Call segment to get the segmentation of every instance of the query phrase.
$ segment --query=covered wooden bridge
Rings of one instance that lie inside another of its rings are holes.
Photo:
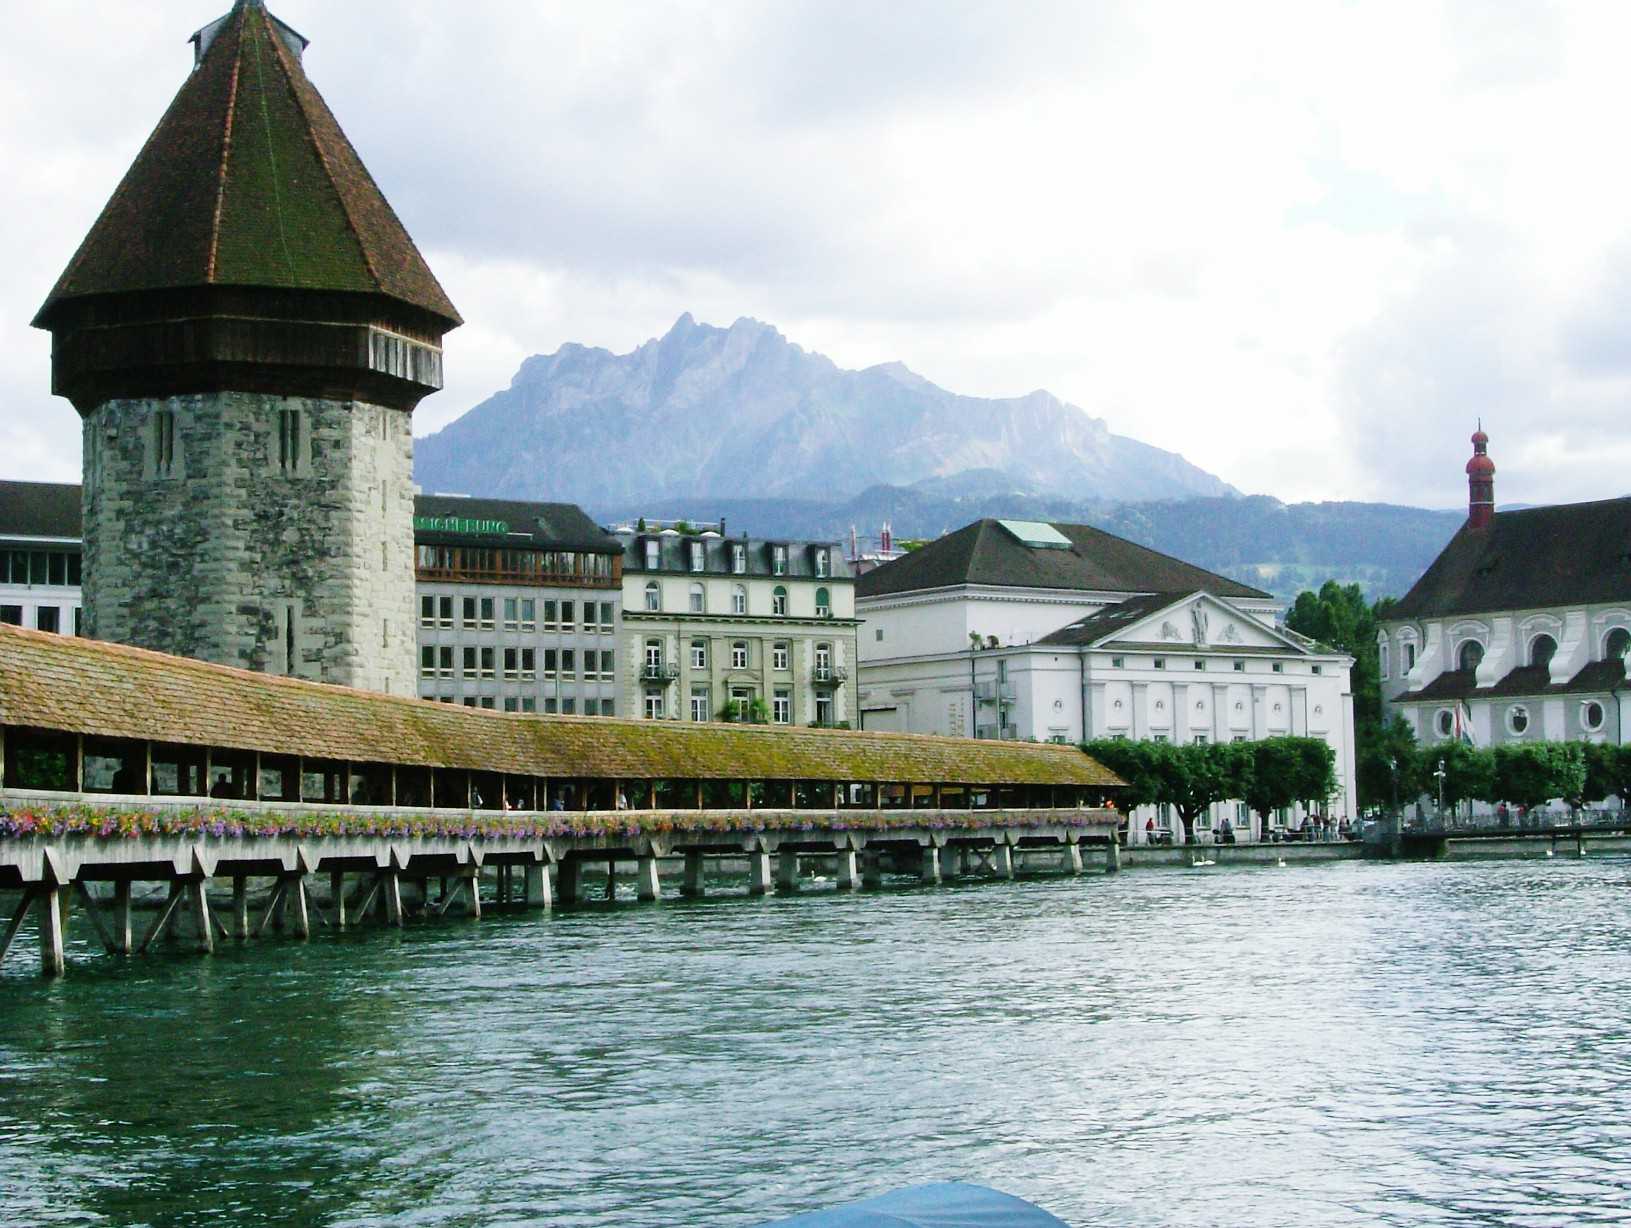
[[[309,933],[308,874],[329,876],[327,924],[338,926],[376,910],[394,924],[413,909],[480,913],[485,868],[502,904],[516,900],[515,869],[533,906],[578,900],[582,866],[634,862],[639,897],[657,898],[661,860],[683,859],[685,893],[702,893],[706,858],[745,861],[750,892],[797,888],[801,858],[818,857],[841,889],[880,881],[885,867],[933,881],[974,864],[1011,877],[1015,849],[1052,848],[1066,868],[1080,870],[1082,841],[1102,845],[1113,869],[1117,815],[1103,808],[1123,782],[1073,747],[799,728],[503,714],[273,677],[116,645],[0,626],[0,887],[24,891],[0,940],[2,958],[31,909],[39,919],[43,968],[61,972],[67,900],[76,898],[109,951],[126,954],[152,943],[185,914],[201,947],[278,926]],[[132,942],[130,885],[154,879],[169,884],[169,895],[141,944]],[[231,882],[230,926],[212,909],[209,882]],[[257,925],[250,914],[250,879],[269,880]]]

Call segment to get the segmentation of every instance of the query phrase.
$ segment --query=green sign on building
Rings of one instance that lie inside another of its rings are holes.
[[[445,533],[472,536],[505,536],[510,531],[507,522],[499,520],[469,518],[450,516],[414,516],[414,528],[416,532]]]

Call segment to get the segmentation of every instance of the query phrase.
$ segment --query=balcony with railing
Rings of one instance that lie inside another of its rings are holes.
[[[841,685],[849,679],[849,672],[846,666],[840,665],[817,666],[812,669],[812,682],[817,685],[836,687]]]
[[[1015,702],[1017,697],[1013,684],[1005,681],[988,680],[977,683],[976,694],[980,703],[999,703],[1006,706]]]
[[[679,675],[678,665],[671,662],[655,661],[648,660],[641,666],[641,678],[643,682],[670,683],[676,680]]]

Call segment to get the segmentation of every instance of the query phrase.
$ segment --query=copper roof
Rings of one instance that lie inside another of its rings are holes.
[[[1119,778],[1074,747],[887,733],[506,714],[260,674],[119,645],[0,625],[0,723],[83,734],[331,759],[482,770],[541,776],[619,779],[772,779],[1119,786]]]
[[[460,317],[304,71],[292,33],[258,4],[241,4],[213,26],[190,74],[52,291],[35,322],[49,328],[53,311],[62,301],[86,296],[209,286],[231,286],[385,294],[457,325]]]

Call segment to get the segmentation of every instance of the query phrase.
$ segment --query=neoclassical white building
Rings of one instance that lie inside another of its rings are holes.
[[[1495,512],[1493,497],[1494,466],[1487,453],[1488,438],[1481,429],[1473,436],[1474,454],[1467,466],[1470,517],[1377,632],[1384,707],[1407,720],[1424,745],[1467,737],[1477,745],[1549,740],[1631,741],[1631,688],[1627,688],[1626,659],[1631,640],[1631,498]]]
[[[967,736],[1073,742],[1114,735],[1179,743],[1253,740],[1282,734],[1322,737],[1335,752],[1339,787],[1327,810],[1334,816],[1356,814],[1350,658],[1275,626],[1278,604],[1271,595],[1087,526],[982,519],[859,578],[856,611],[861,618],[859,703],[864,727]],[[1215,807],[1204,828],[1225,815],[1243,832],[1253,822],[1243,806]],[[1169,824],[1172,816],[1138,814],[1135,833],[1147,816]],[[1295,825],[1300,814],[1280,816]]]

